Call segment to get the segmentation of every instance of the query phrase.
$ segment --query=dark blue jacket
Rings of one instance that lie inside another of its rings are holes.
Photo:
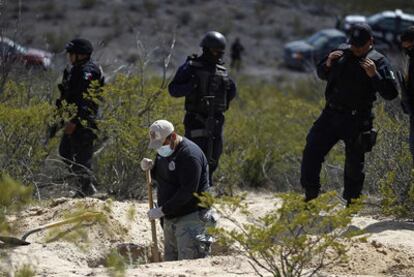
[[[75,104],[77,107],[77,114],[71,121],[77,124],[84,120],[87,121],[89,125],[95,126],[95,121],[98,111],[98,105],[96,101],[88,96],[88,89],[90,89],[92,81],[97,81],[99,86],[103,86],[103,78],[101,70],[95,63],[90,60],[86,60],[86,61],[73,65],[69,71],[65,70],[62,83],[59,87],[61,91],[61,97],[58,102],[64,100],[69,104]]]
[[[385,56],[373,49],[369,51],[366,57],[373,60],[377,69],[377,75],[372,78],[369,77],[359,63],[360,59],[354,56],[349,48],[349,45],[343,45],[338,49],[344,51],[344,55],[340,58],[332,63],[331,69],[326,67],[326,61],[327,57],[320,62],[317,69],[318,76],[323,80],[328,81],[325,93],[327,103],[328,102],[351,110],[355,109],[360,110],[370,110],[376,98],[377,91],[385,100],[393,100],[398,94],[395,76],[389,63]]]
[[[185,215],[201,209],[198,205],[199,199],[193,194],[197,193],[200,194],[207,191],[209,187],[208,162],[202,150],[194,143],[188,139],[183,138],[171,156],[167,157],[156,156],[154,168],[152,170],[152,175],[157,187],[157,198],[158,206],[162,206],[162,210],[167,218],[172,218]]]

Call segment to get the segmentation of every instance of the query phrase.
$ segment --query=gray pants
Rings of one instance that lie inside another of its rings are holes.
[[[213,218],[210,216],[209,211],[206,210],[202,211],[197,211],[184,216],[171,219],[164,219],[164,260],[169,261],[187,259],[192,259],[203,258],[209,255],[211,250],[212,237],[207,234],[206,229],[207,227],[212,225]]]

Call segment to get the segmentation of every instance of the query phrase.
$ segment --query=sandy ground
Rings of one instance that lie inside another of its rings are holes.
[[[129,246],[132,265],[128,267],[125,276],[172,276],[176,277],[199,276],[256,276],[254,271],[245,257],[217,252],[216,255],[206,259],[145,264],[151,239],[150,225],[145,215],[147,203],[107,201],[89,198],[85,200],[60,198],[27,209],[17,217],[10,217],[14,222],[15,235],[19,237],[32,228],[68,217],[86,209],[104,212],[109,228],[105,228],[99,222],[87,221],[48,231],[42,231],[29,236],[30,245],[4,249],[9,254],[9,258],[2,258],[2,263],[9,264],[11,270],[23,264],[32,264],[36,271],[37,276],[109,276],[105,261],[111,250],[117,249],[124,250]],[[326,270],[321,276],[414,276],[414,223],[389,220],[377,220],[367,216],[354,216],[353,225],[366,230],[369,235],[367,242],[350,245],[349,262]],[[277,201],[269,194],[248,193],[247,201],[251,211],[258,215],[264,215],[271,207],[268,203]],[[162,242],[161,230],[158,229],[159,238]],[[239,215],[234,215],[242,220],[247,220]],[[272,276],[264,272],[264,276]]]

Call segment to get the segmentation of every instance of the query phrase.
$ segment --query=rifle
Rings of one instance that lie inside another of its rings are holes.
[[[48,125],[45,138],[44,141],[44,145],[47,145],[50,139],[52,139],[56,134],[64,125],[64,121],[62,119],[61,121]],[[58,84],[58,88],[60,92],[60,98],[57,99],[55,103],[56,109],[58,113],[62,106],[62,99],[64,99],[65,89],[65,85],[61,83],[62,84]],[[65,73],[63,74],[68,74],[65,68]]]
[[[205,101],[207,108],[208,112],[208,116],[206,121],[205,128],[207,136],[208,141],[207,146],[207,151],[206,155],[208,162],[210,166],[214,165],[216,162],[213,158],[213,149],[214,131],[216,123],[214,105],[213,101],[214,103],[215,96],[209,95],[203,97],[204,102]]]
[[[54,123],[51,125],[49,125],[47,129],[45,138],[43,143],[45,144],[43,145],[47,145],[50,139],[52,139],[61,128],[63,128],[64,124],[63,120],[62,122]]]
[[[401,92],[401,104],[404,112],[410,115],[413,115],[414,113],[414,108],[412,104],[411,105],[412,100],[412,96],[409,92],[403,75],[401,71],[397,71],[397,80],[399,84]]]

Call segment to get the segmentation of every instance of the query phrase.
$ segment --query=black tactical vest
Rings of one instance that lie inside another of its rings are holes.
[[[189,60],[189,65],[193,67],[197,78],[199,82],[197,89],[185,98],[185,108],[187,112],[199,113],[204,114],[209,114],[209,106],[208,100],[212,103],[211,107],[215,113],[224,113],[228,108],[228,101],[227,95],[230,88],[230,82],[227,70],[224,66],[216,64],[215,66],[208,67],[201,62],[193,60]],[[214,96],[212,97],[207,97],[205,96]]]

